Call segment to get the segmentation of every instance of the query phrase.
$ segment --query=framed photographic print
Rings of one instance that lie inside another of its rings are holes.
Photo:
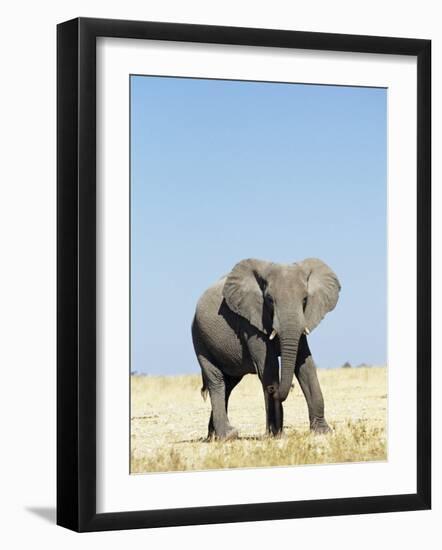
[[[428,509],[431,502],[430,180],[430,40],[80,18],[58,25],[58,239],[57,524],[74,530],[90,531]]]

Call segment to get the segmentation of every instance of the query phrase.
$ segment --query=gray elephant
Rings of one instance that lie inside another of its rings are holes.
[[[324,401],[306,337],[336,305],[341,286],[336,276],[325,263],[318,259],[311,258],[294,264],[280,264],[254,259],[246,259],[235,265],[231,272],[205,291],[198,302],[192,325],[192,335],[194,347],[202,372],[203,385],[202,390],[203,398],[209,393],[212,407],[208,429],[208,438],[231,439],[237,437],[238,431],[230,425],[227,414],[228,401],[231,392],[246,373],[257,373],[263,386],[266,414],[266,429],[269,434],[279,435],[283,428],[283,403],[287,397],[295,373],[307,402],[311,429],[316,432],[326,432],[330,430],[324,416]],[[281,359],[281,376],[279,376],[279,355]]]

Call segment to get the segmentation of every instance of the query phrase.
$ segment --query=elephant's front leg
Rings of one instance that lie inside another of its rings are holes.
[[[265,402],[266,418],[266,432],[271,435],[277,435],[281,433],[283,429],[283,410],[281,402],[279,398],[279,365],[277,353],[269,341],[259,334],[254,334],[249,336],[248,341],[248,348],[253,364],[262,384]]]
[[[263,389],[266,413],[266,433],[276,436],[281,434],[283,430],[283,407],[279,397],[279,364],[277,355],[269,348],[264,358],[264,363],[260,376]]]
[[[299,382],[307,403],[311,430],[318,433],[326,433],[331,431],[325,419],[324,412],[324,402],[322,392],[319,383],[316,370],[307,341],[306,335],[303,335],[300,340],[295,368],[295,374]]]
[[[270,355],[272,356],[267,356],[262,378],[262,382],[266,411],[266,431],[271,435],[278,435],[282,433],[283,429],[283,407],[278,395],[279,381],[279,365],[277,356]]]
[[[266,432],[270,435],[280,435],[283,430],[283,408],[279,399],[275,397],[275,392],[274,390],[275,384],[269,384],[267,385],[263,384],[264,397],[266,410]]]

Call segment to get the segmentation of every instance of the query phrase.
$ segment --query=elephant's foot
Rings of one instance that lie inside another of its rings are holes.
[[[324,418],[314,418],[310,423],[310,430],[315,433],[318,434],[324,434],[329,433],[332,431],[328,424]]]
[[[232,427],[230,427],[226,429],[226,430],[216,434],[216,436],[215,436],[217,440],[225,441],[237,439],[239,434],[237,429]]]
[[[282,429],[278,429],[276,426],[272,425],[267,429],[267,435],[270,437],[280,438],[283,434],[283,430]]]

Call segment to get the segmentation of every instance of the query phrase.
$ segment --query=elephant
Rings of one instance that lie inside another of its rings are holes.
[[[231,271],[206,290],[198,301],[192,324],[192,337],[194,348],[202,373],[202,393],[204,400],[209,393],[212,408],[208,426],[208,439],[230,440],[238,437],[238,430],[231,425],[227,416],[229,395],[245,374],[257,374],[263,387],[266,415],[266,433],[271,436],[281,435],[283,428],[283,403],[287,398],[295,374],[306,400],[311,430],[318,433],[331,431],[324,415],[324,400],[307,340],[307,336],[336,305],[341,287],[336,275],[324,262],[316,258],[309,258],[293,264],[282,264],[256,259],[245,259],[236,264]]]

